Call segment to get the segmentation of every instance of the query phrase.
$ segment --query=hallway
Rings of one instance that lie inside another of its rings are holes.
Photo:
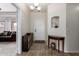
[[[58,54],[57,50],[53,50],[49,49],[48,48],[45,44],[46,43],[37,43],[35,41],[28,52],[22,52],[22,54],[18,56],[66,56],[79,55],[79,54],[68,54],[60,52]]]

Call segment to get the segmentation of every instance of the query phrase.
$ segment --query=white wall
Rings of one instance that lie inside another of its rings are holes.
[[[66,36],[66,4],[61,3],[63,4],[56,3],[58,4],[52,4],[48,5],[48,34],[53,35]],[[53,17],[54,16],[59,16],[60,17],[59,22],[59,28],[51,28],[51,17]]]
[[[67,4],[67,15],[66,13],[67,17],[67,21],[66,26],[67,32],[66,30],[67,34],[67,38],[66,42],[67,46],[66,44],[66,50],[64,51],[69,52],[79,52],[79,4],[77,3],[73,3],[71,4]]]
[[[22,50],[22,46],[21,48],[22,44],[22,35],[23,35],[28,32],[30,31],[29,23],[30,25],[29,21],[30,22],[29,18],[30,14],[30,11],[26,4],[20,3],[18,4],[13,4],[18,8],[17,17],[18,17],[17,20],[18,18],[17,23],[18,27],[17,28],[17,53],[19,53],[20,54]]]
[[[47,20],[48,24],[47,27],[48,25],[47,29],[48,27],[48,35],[53,35],[62,36],[66,37],[66,4],[62,3],[63,4],[59,3],[52,3],[54,4],[49,4],[48,7],[48,22]],[[51,17],[53,17],[54,16],[59,16],[59,28],[51,28]]]
[[[23,35],[28,32],[30,32],[30,11],[28,6],[27,8],[27,5],[23,3],[20,3],[15,5],[18,5],[19,8],[21,13],[21,34]]]
[[[25,11],[20,14],[22,15],[21,18],[22,16],[21,20],[22,18],[21,23],[21,31],[23,36],[24,34],[30,32],[30,18],[29,20],[30,16],[30,11],[26,5],[26,9],[24,10]]]

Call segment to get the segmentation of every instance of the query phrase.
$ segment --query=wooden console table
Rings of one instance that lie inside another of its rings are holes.
[[[62,43],[62,52],[64,52],[64,37],[57,36],[49,35],[48,36],[48,49],[49,47],[51,38],[53,40],[57,40],[58,42],[58,51],[59,53],[60,45],[60,40]]]

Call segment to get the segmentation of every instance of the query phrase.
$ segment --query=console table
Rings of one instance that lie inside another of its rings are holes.
[[[32,45],[33,41],[33,33],[27,33],[23,36],[22,37],[22,51],[28,51]]]
[[[64,37],[51,35],[48,35],[48,47],[49,49],[50,41],[51,40],[57,40],[58,42],[58,51],[59,53],[60,45],[60,40],[62,43],[62,52],[64,52]]]

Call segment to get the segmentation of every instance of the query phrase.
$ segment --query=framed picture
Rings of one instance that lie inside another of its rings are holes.
[[[59,16],[55,16],[51,17],[51,27],[58,28],[59,26]]]
[[[0,27],[4,27],[4,21],[0,21]]]

